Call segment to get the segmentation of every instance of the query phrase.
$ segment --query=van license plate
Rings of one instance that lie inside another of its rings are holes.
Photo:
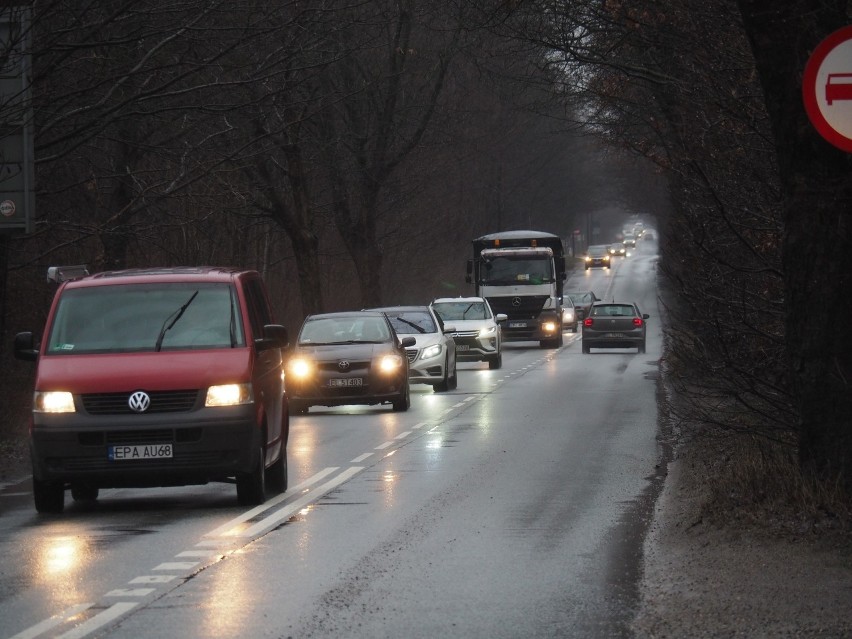
[[[329,380],[329,387],[342,387],[359,386],[363,386],[363,378],[333,378]]]
[[[173,458],[173,444],[152,444],[150,445],[122,445],[110,446],[108,449],[108,458],[112,461],[128,460]]]
[[[622,333],[608,333],[604,336],[607,338],[623,338],[626,336]]]
[[[509,327],[512,328],[523,328],[527,327],[527,322],[522,322],[517,321],[513,322],[509,322]]]

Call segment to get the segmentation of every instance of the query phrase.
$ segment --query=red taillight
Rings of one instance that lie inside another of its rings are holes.
[[[638,317],[633,317],[633,322],[634,326],[639,327],[643,326],[643,319]]]
[[[591,327],[593,324],[593,320],[590,316],[589,318],[585,318],[583,321],[584,326],[586,326]]]

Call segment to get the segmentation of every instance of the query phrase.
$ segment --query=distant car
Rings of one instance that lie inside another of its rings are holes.
[[[636,245],[636,239],[635,235],[630,234],[626,234],[623,239],[623,245],[625,249],[635,247]]]
[[[394,411],[407,411],[410,405],[409,368],[405,346],[414,346],[414,338],[405,338],[400,341],[387,317],[381,312],[352,311],[311,315],[304,320],[285,370],[286,389],[291,413],[304,414],[313,405],[332,406],[355,404],[391,404]]]
[[[577,321],[582,321],[587,315],[591,307],[594,302],[600,301],[593,291],[578,291],[567,293],[564,297],[564,299],[569,299],[573,304],[575,308],[575,313]]]
[[[405,337],[412,336],[416,342],[406,347],[409,364],[409,378],[412,383],[432,385],[435,392],[443,392],[457,388],[456,348],[452,333],[456,332],[455,326],[445,325],[430,306],[398,306],[372,309],[386,314],[398,335]]]
[[[607,247],[608,252],[611,257],[622,257],[626,256],[626,249],[622,242],[622,244],[614,244]]]
[[[563,330],[569,330],[573,333],[577,333],[579,319],[577,311],[571,298],[569,295],[564,295],[562,302],[562,318]]]
[[[638,306],[633,303],[621,303],[597,302],[592,305],[589,315],[583,320],[582,339],[582,353],[590,353],[590,348],[637,348],[639,353],[646,353],[646,321],[650,316],[640,312]]]
[[[457,361],[487,361],[490,369],[499,369],[502,365],[502,332],[500,324],[508,320],[505,314],[494,314],[487,300],[481,297],[460,297],[456,298],[438,298],[430,304],[433,310],[444,323],[451,323],[456,330],[452,335],[456,348]]]
[[[656,239],[655,238],[654,233],[650,230],[646,230],[642,237],[643,237],[644,240],[648,240],[652,241]]]
[[[589,246],[584,257],[585,267],[586,270],[596,267],[605,268],[610,268],[610,257],[607,246],[603,245],[594,245]]]

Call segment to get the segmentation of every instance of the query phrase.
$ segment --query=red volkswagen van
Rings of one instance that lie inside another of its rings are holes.
[[[59,283],[41,340],[26,332],[15,337],[15,356],[37,362],[29,437],[32,460],[35,508],[40,512],[61,512],[68,487],[74,500],[96,500],[101,488],[191,485],[217,481],[235,481],[239,503],[249,505],[263,503],[268,488],[279,493],[287,489],[288,413],[282,378],[283,352],[288,340],[286,329],[274,322],[263,281],[258,272],[214,267],[159,268],[105,272],[93,275],[53,267],[48,276]]]

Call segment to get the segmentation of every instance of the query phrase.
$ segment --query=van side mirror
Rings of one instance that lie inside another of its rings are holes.
[[[405,337],[401,339],[400,346],[403,348],[414,346],[416,343],[416,339],[413,337]]]
[[[285,348],[289,346],[289,338],[287,329],[284,326],[275,324],[269,324],[264,326],[262,338],[255,339],[255,346],[260,350],[272,348]]]
[[[18,359],[29,361],[36,361],[38,357],[38,349],[35,348],[34,337],[32,332],[21,332],[16,335],[14,339],[14,356]]]
[[[465,283],[472,283],[473,261],[469,259],[466,264],[466,270]]]

